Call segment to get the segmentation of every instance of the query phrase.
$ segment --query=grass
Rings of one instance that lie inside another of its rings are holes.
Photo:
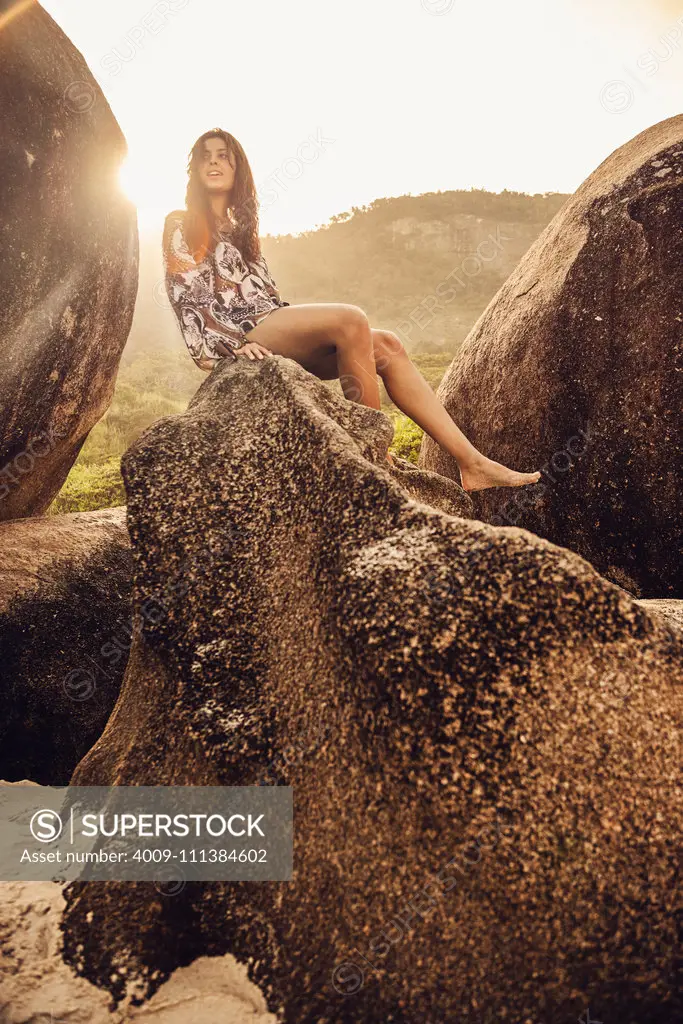
[[[120,455],[112,456],[100,463],[86,464],[79,461],[73,466],[65,483],[50,507],[50,514],[58,514],[114,507],[126,503],[126,496],[120,472]]]

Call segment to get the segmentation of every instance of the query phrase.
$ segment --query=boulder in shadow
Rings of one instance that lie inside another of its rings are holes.
[[[132,566],[125,507],[92,512],[30,518],[0,525],[0,778],[15,781],[25,778],[47,785],[66,785],[76,764],[100,735],[118,695],[131,644],[131,608]]]
[[[441,381],[437,394],[471,440],[488,456],[522,471],[543,470],[543,478],[534,488],[490,490],[473,495],[477,517],[494,524],[521,526],[581,554],[609,578],[638,597],[679,597],[683,592],[680,491],[682,462],[683,356],[683,115],[653,126],[611,155],[583,184],[540,236],[478,321]],[[419,465],[459,480],[454,459],[425,435]]]

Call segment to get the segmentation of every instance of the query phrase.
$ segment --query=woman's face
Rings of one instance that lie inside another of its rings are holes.
[[[214,193],[230,192],[233,186],[235,178],[235,162],[232,154],[221,137],[206,139],[203,145],[203,152],[198,164],[198,169],[201,182],[208,191]]]

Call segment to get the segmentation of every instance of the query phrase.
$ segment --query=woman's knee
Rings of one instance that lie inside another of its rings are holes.
[[[370,327],[367,315],[360,307],[352,304],[339,304],[336,327],[339,341],[345,343],[367,342]]]
[[[396,333],[388,330],[378,329],[373,329],[372,331],[375,360],[378,373],[382,374],[387,368],[393,358],[408,358],[408,354],[402,342]]]

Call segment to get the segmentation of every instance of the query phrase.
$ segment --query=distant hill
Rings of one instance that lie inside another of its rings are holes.
[[[438,192],[381,199],[332,217],[328,225],[296,235],[263,236],[262,249],[283,298],[292,303],[344,301],[362,306],[374,326],[395,330],[412,352],[455,352],[465,335],[517,263],[569,196],[558,194],[530,195],[506,191],[498,194],[480,190]],[[134,321],[124,359],[129,360],[140,354],[184,345],[166,297],[160,251],[160,235],[141,238],[140,283]]]

